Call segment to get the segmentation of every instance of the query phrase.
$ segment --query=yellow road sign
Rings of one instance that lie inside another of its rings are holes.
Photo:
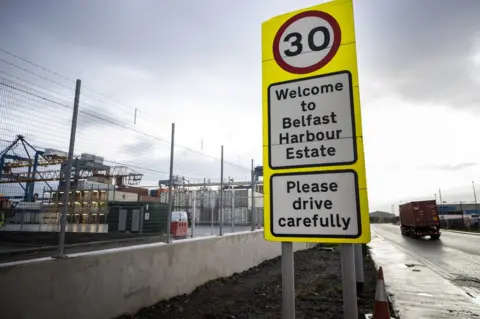
[[[264,223],[266,240],[284,242],[363,243],[370,242],[370,230],[358,78],[353,10],[352,0],[336,0],[331,2],[281,15],[264,22],[262,26],[263,124]]]

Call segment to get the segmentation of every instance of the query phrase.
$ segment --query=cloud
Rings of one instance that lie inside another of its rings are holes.
[[[370,1],[356,4],[359,56],[371,76],[382,82],[385,87],[396,92],[401,99],[417,103],[443,104],[453,108],[464,108],[475,109],[480,98],[479,83],[474,76],[479,71],[474,69],[473,56],[478,53],[477,43],[479,34],[478,15],[480,11],[480,2],[475,0],[451,1],[441,1],[430,0],[416,1],[412,0],[398,1],[388,0],[386,1]]]
[[[125,153],[129,154],[134,147],[136,149],[135,154],[132,154],[132,156],[139,156],[141,157],[146,155],[150,153],[151,154],[156,145],[155,144],[152,140],[138,138],[133,142],[126,143],[119,147],[119,152]]]
[[[77,122],[77,132],[81,133],[83,131],[88,129],[97,127],[116,126],[122,126],[121,119],[120,117],[115,115],[109,108],[94,106],[96,105],[88,105],[88,107],[85,103],[81,103],[82,107],[79,111]]]

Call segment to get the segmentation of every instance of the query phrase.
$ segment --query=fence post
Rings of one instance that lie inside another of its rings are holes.
[[[214,224],[213,220],[214,214],[214,207],[216,206],[212,205],[211,205],[210,209],[211,211],[210,216],[211,222],[210,220],[211,235],[214,235]],[[217,202],[215,199],[215,203]]]
[[[76,132],[77,122],[78,117],[79,103],[81,87],[81,80],[77,79],[76,82],[75,95],[74,102],[72,119],[70,136],[69,149],[67,163],[67,167],[65,173],[65,180],[64,193],[63,204],[60,223],[59,242],[58,258],[62,258],[66,257],[64,252],[65,246],[66,218],[67,219],[69,199],[71,176],[73,161]]]
[[[252,195],[251,214],[251,224],[252,222],[251,230],[254,231],[255,229],[255,215],[256,217],[255,208],[255,176],[254,165],[254,161],[252,158],[251,163],[251,183]]]
[[[174,145],[175,127],[175,123],[172,123],[171,136],[171,148],[170,161],[169,182],[169,190],[168,205],[167,226],[167,243],[171,242],[171,230],[172,210],[173,200],[172,196],[173,180],[173,176],[174,154]]]
[[[222,236],[223,234],[223,166],[224,162],[223,158],[224,152],[224,147],[222,144],[221,149],[221,164],[220,183],[220,190],[219,217],[219,235]]]
[[[231,206],[231,232],[234,233],[235,231],[235,196],[235,192],[234,187],[232,184],[231,197],[231,201],[232,199]]]
[[[196,191],[194,190],[192,194],[193,200],[193,206],[191,220],[191,236],[193,239],[194,235],[194,232],[196,220]]]

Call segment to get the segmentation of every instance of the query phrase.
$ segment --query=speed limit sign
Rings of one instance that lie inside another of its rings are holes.
[[[302,74],[311,73],[321,68],[330,62],[337,52],[341,43],[341,30],[337,21],[328,13],[321,11],[304,11],[292,17],[281,26],[275,36],[273,43],[273,52],[274,58],[278,65],[285,71],[296,74]]]

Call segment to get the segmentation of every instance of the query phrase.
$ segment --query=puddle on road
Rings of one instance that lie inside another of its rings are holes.
[[[451,281],[455,284],[460,286],[473,288],[480,289],[480,281],[479,279],[466,276],[462,275],[458,275]]]
[[[404,264],[407,268],[416,267],[421,267],[424,265],[418,264]]]
[[[425,267],[425,265],[420,264],[416,264],[410,263],[412,264],[403,264],[407,267],[405,268],[411,269],[411,271],[416,272],[420,272],[421,270],[414,267]]]
[[[421,296],[430,297],[435,297],[433,295],[426,293],[418,293],[417,295]]]

